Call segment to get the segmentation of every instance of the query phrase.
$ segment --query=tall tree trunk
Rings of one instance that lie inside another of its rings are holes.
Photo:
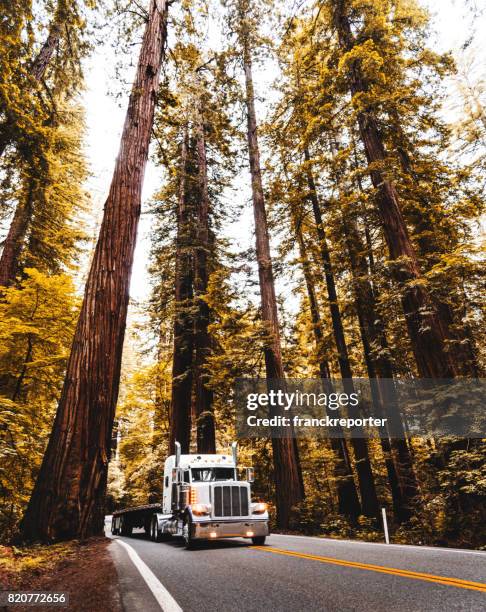
[[[333,468],[338,497],[338,507],[341,514],[348,515],[352,520],[356,520],[361,513],[361,507],[354,479],[346,441],[341,428],[341,435],[337,437],[331,436],[330,443],[336,460]],[[323,354],[323,343],[324,339],[322,321],[319,309],[310,262],[308,256],[300,222],[294,218],[294,229],[297,240],[308,296],[313,330],[318,358],[320,375],[325,387],[325,392],[330,393],[334,391],[330,378],[330,370],[329,365]]]
[[[190,201],[189,168],[189,138],[186,126],[181,147],[181,167],[177,221],[175,285],[174,341],[173,350],[172,389],[170,412],[169,454],[175,451],[175,441],[180,442],[183,453],[189,453],[191,428],[191,402],[193,379],[193,353],[194,345],[193,318],[190,311],[193,301],[193,284],[194,280],[192,248],[192,218]]]
[[[43,77],[52,57],[54,50],[60,39],[61,33],[61,28],[55,17],[50,26],[48,36],[37,55],[34,59],[31,66],[31,73],[35,80],[40,82]],[[7,109],[6,113],[7,117],[0,129],[0,159],[6,148],[12,140],[12,132],[15,128],[16,115]]]
[[[24,203],[18,202],[4,245],[0,261],[0,287],[12,284],[18,269],[18,263],[30,222],[32,213],[32,201],[27,207]],[[46,69],[52,57],[55,48],[60,38],[61,28],[55,19],[50,27],[48,36],[31,66],[31,72],[35,80],[39,82],[43,77]],[[14,128],[14,116],[11,115],[2,127],[0,138],[0,159],[10,142],[9,134]],[[32,200],[32,183],[29,189],[30,195],[29,200]]]
[[[343,231],[350,260],[356,306],[366,365],[371,386],[374,403],[393,426],[394,438],[380,438],[392,494],[395,515],[400,522],[408,520],[411,515],[411,504],[418,494],[418,487],[411,457],[408,448],[402,420],[398,408],[397,399],[393,384],[394,371],[388,354],[388,345],[384,328],[376,307],[376,298],[369,278],[364,246],[354,219],[343,213]]]
[[[4,242],[3,250],[0,259],[0,287],[6,287],[12,284],[15,280],[19,267],[19,260],[22,250],[23,243],[26,235],[32,213],[33,195],[33,179],[30,179],[29,188],[25,198],[20,201],[17,206],[6,238]]]
[[[211,339],[208,329],[210,318],[209,308],[205,298],[207,292],[209,275],[209,260],[211,252],[209,220],[210,207],[208,184],[206,148],[202,110],[200,108],[196,140],[198,163],[199,192],[197,212],[197,229],[195,259],[195,275],[194,284],[198,311],[196,315],[194,344],[195,342],[195,408],[197,423],[197,452],[211,454],[216,452],[214,413],[212,407],[213,393],[207,384],[208,374],[206,370],[207,360],[211,347]]]
[[[401,522],[408,520],[411,516],[411,505],[418,495],[418,487],[408,447],[393,380],[394,370],[389,355],[389,351],[385,328],[377,307],[377,300],[370,276],[370,269],[373,265],[371,242],[371,236],[367,233],[368,249],[372,261],[368,264],[365,247],[355,218],[346,203],[341,207],[342,229],[348,253],[353,281],[356,309],[366,366],[371,387],[372,400],[375,407],[382,415],[387,417],[387,422],[391,424],[394,437],[380,437],[391,492],[395,517]],[[335,172],[335,180],[339,195],[346,202],[350,194],[344,180],[344,171],[339,166]],[[331,148],[335,157],[338,152],[338,143],[331,137]],[[358,177],[358,189],[362,190],[361,182]]]
[[[284,380],[284,372],[282,360],[276,298],[262,181],[256,119],[250,45],[247,34],[243,34],[241,42],[243,49],[243,56],[246,90],[247,124],[247,133],[255,225],[256,243],[261,301],[262,318],[272,338],[265,350],[266,377],[270,380]],[[291,508],[303,499],[304,493],[297,444],[295,439],[283,433],[284,437],[272,437],[273,459],[276,494],[277,520],[279,527],[284,528],[288,527],[291,513]]]
[[[402,288],[402,303],[417,366],[420,376],[427,378],[447,378],[456,376],[460,371],[452,355],[446,349],[450,335],[447,322],[441,317],[426,290],[421,284],[412,282],[421,277],[418,261],[400,207],[398,195],[393,183],[381,169],[386,161],[386,154],[383,142],[373,110],[369,108],[357,114],[359,131],[370,167],[369,173],[376,192],[376,201],[391,259],[395,261],[394,270],[395,278]],[[346,0],[333,0],[334,20],[338,35],[339,43],[344,52],[349,52],[353,49],[354,41],[346,8]],[[353,96],[368,91],[356,60],[349,68],[350,90]]]
[[[467,304],[466,295],[460,295],[460,289],[451,282],[447,282],[446,278],[446,285],[441,292],[445,299],[435,296],[436,306],[440,316],[447,326],[453,343],[452,347],[461,376],[471,376],[476,378],[481,376],[481,368],[478,361],[477,351],[472,332],[468,326],[457,320],[457,315],[448,299],[454,301],[456,306]],[[411,178],[418,192],[418,197],[420,204],[420,209],[417,213],[409,215],[409,222],[413,225],[418,236],[417,243],[419,254],[428,260],[429,268],[438,262],[438,255],[447,252],[447,245],[441,242],[435,231],[433,218],[430,212],[434,208],[426,196],[421,193],[420,178],[414,168],[412,160],[404,147],[397,145],[397,152],[403,172]],[[395,128],[399,134],[403,134],[398,117],[395,117],[396,124]]]
[[[38,477],[21,526],[22,535],[25,540],[53,541],[102,534],[104,521],[104,501],[114,416],[119,387],[120,371],[129,295],[129,288],[141,203],[141,193],[149,145],[166,35],[167,3],[163,0],[150,0],[149,14],[140,52],[135,81],[131,93],[117,160],[105,208],[99,237],[87,282],[79,319],[68,364],[64,385],[53,428]]]
[[[55,49],[61,37],[61,26],[55,18],[50,26],[48,36],[41,48],[38,54],[34,60],[31,67],[32,74],[37,81],[41,81],[49,64]]]
[[[311,165],[310,154],[306,147],[304,154],[306,165],[306,175],[309,191],[309,198],[311,202],[316,225],[316,229],[323,266],[328,296],[328,301],[331,317],[334,337],[338,355],[338,361],[345,391],[349,394],[355,392],[352,377],[352,373],[338,300],[332,265],[322,216]],[[368,447],[365,439],[353,437],[351,440],[356,458],[356,466],[361,496],[362,511],[366,516],[377,517],[379,513],[379,505],[369,455]],[[350,406],[348,410],[352,418],[359,418],[358,411]]]

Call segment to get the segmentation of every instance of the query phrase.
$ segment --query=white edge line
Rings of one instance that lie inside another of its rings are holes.
[[[182,609],[166,588],[161,583],[151,570],[132,547],[122,540],[117,538],[113,538],[122,546],[125,548],[131,560],[145,581],[150,590],[163,611],[166,612],[182,612]]]
[[[324,538],[316,536],[306,536],[285,534],[271,533],[269,537],[277,537],[290,538],[307,539],[324,542],[342,544],[355,544],[377,546],[384,546],[388,548],[393,547],[405,549],[425,550],[439,553],[443,552],[450,553],[455,553],[473,555],[485,557],[486,556],[486,552],[460,549],[437,547],[406,544],[387,544],[380,542],[368,542],[360,540],[335,539],[331,538]]]

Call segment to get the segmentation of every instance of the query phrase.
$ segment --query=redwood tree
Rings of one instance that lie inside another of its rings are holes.
[[[172,391],[169,415],[170,426],[169,439],[169,452],[175,452],[175,441],[179,442],[184,453],[189,453],[191,427],[191,402],[193,378],[193,363],[194,341],[193,318],[191,312],[194,276],[192,241],[192,217],[191,204],[194,188],[192,177],[194,172],[192,154],[189,150],[189,137],[187,127],[185,127],[181,145],[177,222],[175,277],[174,300],[175,298],[173,359],[172,372]]]
[[[348,394],[355,392],[353,380],[353,376],[338,299],[334,273],[319,200],[317,193],[309,150],[305,147],[304,156],[306,167],[306,175],[308,187],[308,196],[310,200],[315,221],[317,235],[328,296],[328,304],[331,317],[334,338],[336,346],[339,366],[344,388]],[[372,517],[378,516],[379,506],[369,454],[367,443],[365,439],[360,437],[353,437],[351,441],[356,457],[356,462],[363,514]],[[356,408],[348,407],[348,413],[354,418],[358,418],[359,414]]]
[[[284,372],[282,358],[276,297],[262,180],[255,108],[255,97],[252,72],[252,64],[251,37],[249,23],[249,6],[246,0],[239,0],[237,8],[239,41],[241,47],[246,88],[247,134],[256,240],[256,251],[258,266],[262,319],[267,326],[271,338],[265,349],[266,376],[269,381],[284,380]],[[287,432],[280,432],[282,437],[272,437],[273,458],[278,526],[288,527],[292,507],[301,501],[304,495],[302,478],[296,440],[290,437]]]
[[[27,71],[30,77],[34,79],[34,83],[40,83],[52,58],[55,49],[61,37],[61,25],[65,10],[65,0],[59,0],[55,13],[49,27],[48,35]],[[22,130],[19,130],[18,121],[19,108],[12,108],[12,100],[8,100],[10,106],[4,101],[0,104],[0,108],[6,118],[0,126],[0,157],[2,156],[6,148],[12,141],[17,139]],[[11,30],[19,28],[16,33],[20,33],[26,24],[22,21],[22,16],[27,20],[31,19],[31,15],[21,15],[21,11],[16,7],[12,7],[12,13],[14,13],[17,21],[16,28],[12,28],[8,16],[5,16],[5,23],[11,26]],[[15,68],[22,70],[19,65]]]
[[[6,117],[0,127],[0,159],[8,145],[14,144],[21,158],[27,158],[33,178],[30,178],[26,196],[18,202],[3,244],[3,249],[0,259],[0,288],[13,284],[19,269],[19,261],[32,218],[34,206],[36,177],[40,166],[47,166],[45,146],[45,127],[53,125],[57,120],[56,101],[52,100],[52,91],[49,95],[49,103],[54,107],[46,112],[46,101],[39,108],[37,98],[48,68],[52,61],[54,53],[61,40],[64,31],[69,42],[61,60],[62,64],[74,61],[75,71],[70,64],[65,72],[70,75],[60,88],[69,94],[77,85],[78,75],[72,73],[79,71],[82,43],[75,34],[75,30],[84,30],[84,23],[79,19],[77,3],[59,0],[49,25],[48,36],[28,67],[24,67],[18,62],[15,68],[18,78],[24,72],[24,79],[20,101],[9,97],[5,100],[0,98],[0,113]]]
[[[99,237],[85,289],[85,293],[68,364],[65,381],[54,424],[39,475],[21,526],[22,535],[25,540],[59,540],[102,534],[104,519],[104,499],[115,409],[118,395],[121,361],[129,296],[129,286],[141,206],[141,193],[152,127],[166,36],[167,0],[150,0],[149,13],[121,139],[119,152],[105,208]]]
[[[211,249],[211,240],[209,224],[210,204],[208,189],[208,176],[205,131],[204,119],[202,109],[203,101],[201,98],[199,106],[196,130],[196,141],[198,165],[199,192],[196,221],[197,229],[195,255],[195,266],[194,285],[197,301],[197,308],[194,339],[195,345],[195,413],[197,421],[197,450],[201,453],[216,453],[214,414],[212,408],[212,391],[207,382],[206,362],[211,346],[211,337],[208,330],[210,319],[210,312],[205,297],[208,288],[209,272],[209,264]]]
[[[329,440],[335,457],[334,472],[337,491],[339,512],[356,520],[361,513],[361,506],[353,476],[353,472],[346,440],[342,429],[338,426]],[[318,359],[320,377],[327,393],[334,392],[331,377],[329,364],[323,353],[323,343],[324,337],[322,321],[310,262],[308,256],[300,219],[295,219],[295,214],[292,210],[294,218],[294,231],[296,236],[310,308],[310,312]]]
[[[31,180],[25,197],[18,202],[6,237],[4,242],[3,249],[0,259],[0,287],[6,287],[14,281],[18,268],[18,263],[24,240],[32,213],[34,184]]]
[[[421,277],[418,259],[410,237],[401,208],[397,189],[386,171],[387,154],[376,114],[373,107],[369,105],[359,109],[356,114],[360,137],[364,147],[369,167],[370,178],[375,189],[375,197],[390,257],[395,262],[394,269],[395,277],[402,287],[402,302],[410,338],[420,376],[427,378],[445,378],[457,376],[461,371],[452,352],[446,349],[452,338],[449,321],[440,311],[423,285],[418,281]],[[351,54],[356,44],[350,21],[350,9],[346,0],[331,0],[334,26],[336,30],[340,47],[343,54]],[[363,99],[364,94],[369,93],[369,86],[362,72],[359,59],[350,59],[348,67],[348,84],[350,92],[357,100]]]

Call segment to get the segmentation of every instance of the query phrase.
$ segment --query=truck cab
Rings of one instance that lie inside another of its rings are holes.
[[[226,455],[180,455],[179,466],[176,466],[176,456],[172,455],[166,459],[164,469],[163,506],[163,513],[168,514],[176,510],[182,501],[181,496],[189,492],[187,503],[210,504],[214,497],[214,489],[225,483],[234,483],[238,481],[236,467],[231,457]],[[245,491],[249,491],[247,485],[239,482],[237,486],[244,486]]]
[[[198,454],[180,455],[180,446],[176,443],[176,454],[167,458],[164,466],[163,515],[173,517],[167,522],[161,517],[160,523],[162,534],[169,530],[183,536],[188,547],[197,539],[215,539],[227,537],[244,537],[251,538],[253,542],[263,544],[268,533],[268,515],[265,503],[251,503],[251,484],[253,480],[253,468],[238,469],[236,443],[234,443],[230,454]],[[239,473],[245,473],[245,480],[238,479]]]

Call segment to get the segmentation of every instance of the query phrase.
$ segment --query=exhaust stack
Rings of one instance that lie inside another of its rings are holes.
[[[181,445],[180,443],[176,441],[175,444],[175,466],[176,468],[179,467],[180,463],[181,451]]]
[[[237,467],[238,454],[237,451],[237,441],[233,442],[231,447],[232,449],[232,454],[235,467]]]

